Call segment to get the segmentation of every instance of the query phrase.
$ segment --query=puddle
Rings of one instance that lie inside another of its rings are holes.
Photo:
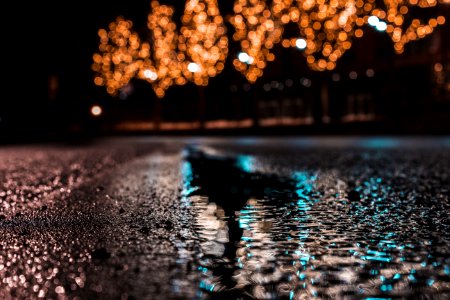
[[[423,295],[424,299],[447,299],[450,295],[450,242],[446,233],[448,228],[448,192],[443,186],[441,191],[434,189],[432,197],[423,197],[411,187],[412,178],[400,180],[390,172],[386,172],[386,176],[369,176],[379,172],[369,172],[355,181],[348,178],[353,166],[347,166],[347,173],[329,169],[292,169],[288,175],[273,174],[258,172],[256,166],[258,158],[247,154],[228,157],[213,153],[207,153],[195,148],[187,148],[183,170],[184,178],[184,195],[195,213],[195,227],[199,242],[199,248],[195,260],[195,269],[200,279],[196,294],[200,298],[227,299],[237,298],[250,299],[309,299],[315,297],[325,299],[393,299]]]

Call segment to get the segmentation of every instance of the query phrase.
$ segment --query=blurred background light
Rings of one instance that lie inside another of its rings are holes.
[[[378,17],[372,15],[372,17],[371,15],[368,19],[368,24],[374,27],[376,27],[380,21],[378,18]]]
[[[200,70],[200,68],[198,64],[194,63],[193,64],[192,62],[188,64],[188,70],[193,73],[199,72]]]
[[[74,132],[87,132],[91,130],[158,130],[178,128],[202,128],[201,120],[236,126],[263,126],[297,127],[298,132],[308,131],[307,125],[316,125],[331,119],[330,125],[349,131],[351,122],[365,122],[369,131],[384,130],[401,117],[404,131],[425,131],[429,128],[441,132],[449,128],[450,100],[450,33],[446,20],[450,13],[447,0],[361,1],[354,0],[346,1],[239,0],[229,1],[205,0],[187,0],[135,1],[131,2],[99,0],[94,2],[79,0],[70,12],[57,2],[33,4],[29,14],[23,9],[25,27],[32,28],[41,21],[46,35],[24,35],[12,26],[8,28],[14,38],[11,43],[13,68],[5,75],[13,84],[4,89],[12,94],[11,101],[0,102],[1,130],[45,132],[59,129]],[[107,118],[98,118],[93,123],[92,102],[79,99],[96,99]],[[32,78],[24,76],[23,70],[36,70]],[[36,59],[27,59],[31,46]],[[40,127],[28,125],[40,123]],[[371,125],[377,123],[387,127]]]
[[[307,43],[305,39],[300,38],[296,40],[296,46],[297,48],[302,50],[306,48],[307,47]]]
[[[372,77],[375,75],[375,71],[372,69],[367,69],[366,72],[367,77],[371,78]]]
[[[152,71],[153,70],[148,69],[144,71],[144,74],[145,78],[149,79],[153,81],[157,79],[158,77],[157,73]]]
[[[238,54],[238,57],[239,61],[243,62],[244,63],[251,64],[253,60],[247,53],[243,52],[242,52]]]
[[[387,23],[385,22],[381,21],[376,24],[376,29],[379,31],[386,31],[387,27]]]
[[[91,107],[90,111],[91,115],[95,117],[99,117],[103,112],[102,108],[98,105],[95,105]]]

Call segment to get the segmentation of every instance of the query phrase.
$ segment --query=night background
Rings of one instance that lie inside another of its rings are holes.
[[[97,87],[93,81],[95,74],[91,69],[93,53],[98,52],[99,38],[97,32],[120,16],[133,21],[133,27],[143,40],[150,35],[146,26],[150,5],[149,1],[80,1],[68,3],[46,1],[41,3],[15,3],[5,16],[4,64],[6,80],[0,110],[2,140],[15,139],[20,140],[77,136],[175,132],[198,133],[204,127],[209,128],[208,134],[232,133],[271,134],[446,134],[450,132],[449,60],[450,54],[450,29],[448,25],[438,26],[432,34],[422,39],[408,43],[403,54],[396,54],[389,36],[365,24],[363,38],[355,38],[351,49],[338,61],[336,70],[323,72],[313,71],[306,65],[306,59],[297,48],[283,48],[280,44],[275,46],[276,60],[268,63],[263,76],[251,85],[233,66],[232,61],[240,51],[239,43],[232,39],[233,28],[226,17],[233,13],[233,3],[220,0],[220,9],[228,29],[229,52],[224,71],[210,80],[209,84],[203,91],[206,105],[202,108],[199,102],[199,88],[192,83],[181,86],[171,86],[159,107],[155,104],[158,100],[149,83],[133,78],[128,93],[111,97],[104,87]],[[442,3],[438,7],[410,10],[411,15],[425,16],[438,14],[449,16],[450,5]],[[174,19],[179,28],[184,5],[181,1],[163,1],[162,4],[175,5]],[[101,117],[93,117],[90,112],[92,105],[100,105],[103,111]],[[295,31],[286,26],[285,36],[295,36]],[[163,124],[158,131],[151,123],[157,119]],[[204,126],[208,121],[226,121],[227,126],[217,122]],[[201,121],[202,125],[191,127],[189,122]],[[351,72],[356,72],[356,79],[351,79]],[[328,104],[324,103],[324,86]]]

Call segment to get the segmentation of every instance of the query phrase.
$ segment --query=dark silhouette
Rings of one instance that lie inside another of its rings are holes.
[[[241,210],[250,198],[262,199],[263,198],[275,201],[290,201],[297,196],[295,194],[296,186],[294,181],[289,178],[285,178],[271,174],[264,174],[256,172],[246,172],[239,167],[237,158],[214,156],[207,154],[203,151],[195,147],[188,147],[187,154],[185,158],[191,165],[193,173],[193,179],[191,185],[199,188],[190,195],[208,196],[209,202],[214,202],[224,210],[227,220],[229,232],[229,241],[226,246],[224,256],[233,264],[236,258],[237,245],[241,239],[243,232],[236,217],[235,212]],[[222,283],[229,287],[234,287],[232,276],[235,270],[234,266],[227,266],[220,264],[215,268],[214,273],[220,274],[222,279]],[[231,295],[223,294],[221,296],[226,297]]]

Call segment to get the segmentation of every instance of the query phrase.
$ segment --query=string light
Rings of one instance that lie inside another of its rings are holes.
[[[185,52],[190,61],[187,66],[187,72],[184,68],[184,76],[198,85],[207,86],[210,77],[214,77],[224,69],[224,65],[228,52],[228,39],[226,35],[226,28],[218,7],[217,0],[189,0],[186,4],[183,19],[182,17],[183,26],[181,30],[182,35],[179,38],[179,48],[180,52]]]
[[[312,69],[321,71],[326,70],[333,70],[336,66],[336,62],[351,46],[351,39],[355,32],[357,6],[355,0],[335,0],[333,1],[296,1],[297,5],[290,14],[290,21],[297,23],[301,36],[305,37],[306,45],[304,53],[307,59],[307,62]]]
[[[268,63],[276,59],[272,49],[279,43],[284,47],[297,47],[306,58],[307,63],[314,71],[334,70],[338,60],[352,45],[353,38],[360,38],[364,35],[363,26],[368,25],[373,26],[379,31],[386,31],[394,43],[394,48],[397,53],[402,53],[406,44],[425,37],[433,32],[434,28],[445,23],[444,15],[426,20],[414,18],[407,24],[411,7],[428,8],[438,5],[438,0],[274,0],[270,1],[256,0],[234,0],[234,15],[228,19],[235,29],[233,39],[239,42],[242,50],[233,61],[235,68],[244,74],[249,82],[254,82],[261,76]],[[210,77],[214,77],[223,70],[228,51],[228,41],[225,24],[218,7],[217,0],[187,0],[182,18],[182,26],[179,33],[173,18],[174,11],[172,7],[160,5],[158,1],[151,1],[151,12],[148,17],[148,25],[151,35],[151,42],[141,42],[137,34],[132,31],[132,22],[120,17],[109,25],[109,31],[103,29],[99,30],[100,42],[99,48],[100,52],[94,55],[92,68],[97,74],[94,80],[96,85],[106,87],[108,93],[115,95],[134,77],[150,82],[157,96],[163,98],[167,89],[174,84],[181,85],[191,81],[198,85],[207,85]],[[298,26],[299,36],[295,38],[283,38],[285,25],[293,23]],[[440,0],[442,4],[447,0]]]
[[[131,31],[132,23],[119,18],[109,26],[109,32],[103,29],[99,31],[100,41],[100,54],[95,54],[93,69],[99,74],[94,80],[98,86],[106,85],[108,93],[114,95],[134,77],[147,81],[152,84],[155,94],[160,98],[164,97],[166,90],[173,85],[183,85],[189,80],[198,85],[207,85],[210,77],[214,77],[224,69],[224,65],[228,52],[228,39],[226,35],[226,28],[218,7],[217,0],[189,0],[186,4],[182,22],[181,35],[177,31],[177,27],[173,19],[174,10],[171,6],[162,5],[157,1],[151,1],[151,12],[148,16],[148,21],[147,25],[150,31],[152,43],[141,43],[136,33]]]
[[[232,61],[236,69],[244,74],[248,81],[254,82],[263,74],[262,70],[266,67],[268,61],[273,61],[275,56],[271,51],[275,44],[279,43],[284,29],[279,22],[279,18],[274,18],[273,13],[267,6],[265,1],[257,0],[236,0],[234,7],[234,11],[235,15],[230,18],[230,22],[234,26],[235,30],[233,37],[235,41],[240,41],[242,51],[237,58]],[[284,2],[279,1],[281,6]],[[285,7],[278,7],[281,10]]]
[[[92,68],[97,74],[93,82],[99,86],[105,86],[109,94],[116,95],[119,90],[128,84],[131,79],[138,73],[142,62],[140,59],[140,40],[137,34],[132,31],[132,22],[124,19],[119,17],[109,25],[109,32],[102,28],[97,32],[100,38],[99,53],[94,54],[93,58],[94,62]]]
[[[151,33],[153,42],[153,55],[150,57],[150,44],[145,45],[149,55],[145,62],[145,69],[153,64],[156,68],[154,72],[157,74],[157,81],[151,81],[156,95],[161,98],[165,95],[165,91],[174,84],[183,85],[187,82],[183,75],[183,65],[185,57],[183,53],[178,53],[178,35],[176,25],[172,19],[174,12],[173,8],[165,5],[161,5],[156,1],[151,1],[151,7],[152,11],[148,16],[148,27]],[[146,74],[140,73],[141,77]]]

